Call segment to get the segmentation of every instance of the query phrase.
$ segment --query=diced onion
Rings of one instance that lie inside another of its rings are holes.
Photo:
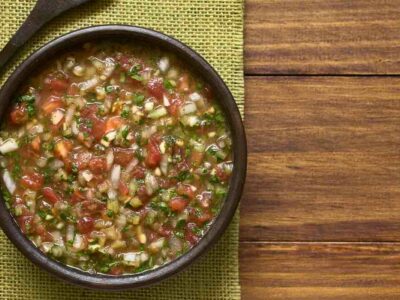
[[[168,171],[168,157],[167,155],[163,155],[160,162],[160,166],[161,172],[165,175],[167,175]]]
[[[197,108],[195,104],[196,103],[191,102],[187,102],[187,103],[183,105],[180,109],[180,114],[183,115],[190,114],[196,112]]]
[[[94,177],[91,171],[89,170],[85,170],[83,171],[82,172],[82,177],[88,182],[90,182],[93,178]]]
[[[42,168],[46,166],[47,162],[47,158],[45,157],[40,157],[37,161],[36,163],[38,166]]]
[[[72,122],[76,107],[74,106],[76,105],[70,105],[68,109],[65,116],[65,120],[64,124],[65,126],[69,126],[71,123]]]
[[[139,162],[137,158],[133,158],[129,163],[126,168],[125,171],[128,173],[130,173],[133,169]]]
[[[110,178],[113,188],[118,188],[119,183],[121,175],[121,166],[117,164],[115,165],[114,165],[111,171],[111,175]]]
[[[163,105],[167,107],[170,106],[170,103],[168,98],[164,93],[163,98]]]
[[[72,123],[71,129],[72,127],[72,132],[76,135],[78,135],[79,134],[79,130],[77,124],[76,120],[75,122],[74,120]]]
[[[96,76],[88,80],[82,82],[78,84],[78,88],[79,87],[81,91],[85,92],[95,87],[99,82],[99,78]]]
[[[106,158],[107,170],[110,170],[112,165],[114,161],[114,156],[113,149],[110,149],[107,153]]]
[[[199,93],[195,92],[191,94],[190,93],[189,98],[190,100],[196,102],[194,101],[198,101],[202,99],[202,97]]]
[[[159,106],[148,114],[148,118],[155,119],[161,118],[162,117],[166,115],[167,115],[167,111],[165,107],[163,106]]]
[[[61,168],[65,165],[64,164],[61,160],[55,159],[49,164],[49,167],[54,170],[56,170]]]
[[[53,125],[57,125],[64,117],[64,115],[63,111],[59,110],[54,110],[56,111],[52,112],[51,117],[51,121]]]
[[[169,63],[169,59],[167,57],[163,57],[159,60],[158,65],[158,66],[161,72],[165,73],[168,69],[170,64]]]
[[[76,234],[73,242],[73,248],[78,249],[79,249],[79,250],[83,248],[84,244],[84,242],[83,238],[81,234]]]
[[[14,151],[18,149],[18,145],[14,138],[10,138],[6,140],[0,145],[0,151],[3,155],[4,154]]]
[[[16,185],[8,170],[4,170],[3,176],[3,180],[7,188],[11,195],[12,194],[14,193],[16,189]]]
[[[154,192],[154,191],[158,189],[158,183],[156,177],[150,173],[147,173],[145,179],[145,184],[147,192],[148,195],[152,195]]]
[[[69,241],[73,241],[74,239],[74,233],[75,235],[74,226],[70,224],[67,226],[66,233],[66,240]]]

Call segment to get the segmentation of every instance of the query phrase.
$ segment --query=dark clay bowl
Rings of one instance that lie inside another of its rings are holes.
[[[125,275],[117,276],[87,273],[64,265],[48,257],[35,247],[22,233],[7,208],[1,194],[0,197],[0,225],[7,236],[26,257],[41,268],[62,279],[85,287],[99,289],[116,290],[147,286],[160,281],[182,270],[195,261],[198,257],[206,252],[221,236],[232,219],[241,197],[246,173],[247,154],[245,133],[237,106],[229,90],[221,78],[211,66],[197,53],[182,43],[170,37],[158,32],[138,27],[115,25],[107,25],[85,28],[69,33],[50,42],[38,50],[23,62],[13,73],[0,91],[0,117],[3,118],[11,99],[28,76],[34,73],[54,55],[71,47],[88,41],[120,38],[142,42],[150,45],[154,45],[173,53],[184,60],[193,70],[204,78],[211,86],[227,118],[232,135],[234,169],[231,177],[229,190],[225,201],[220,212],[208,231],[195,247],[183,255],[169,263],[155,269],[132,275]]]

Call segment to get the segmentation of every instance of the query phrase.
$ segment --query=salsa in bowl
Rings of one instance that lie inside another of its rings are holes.
[[[245,172],[245,142],[240,117],[229,91],[209,65],[191,50],[178,42],[159,33],[138,28],[123,26],[105,26],[85,29],[62,37],[45,46],[25,62],[11,77],[21,79],[19,72],[25,72],[24,80],[17,83],[7,82],[0,95],[3,117],[0,142],[3,205],[12,213],[1,224],[6,233],[22,252],[44,268],[70,281],[94,287],[117,288],[140,286],[157,281],[178,271],[200,254],[223,232],[233,214],[239,200]],[[7,94],[14,99],[6,109],[4,104]],[[24,244],[35,250],[34,255],[27,253]],[[236,147],[239,138],[243,144]]]

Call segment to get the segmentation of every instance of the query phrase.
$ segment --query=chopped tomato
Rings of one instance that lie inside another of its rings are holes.
[[[50,187],[45,187],[42,189],[42,193],[44,197],[44,198],[51,202],[53,204],[54,204],[61,200],[60,199],[59,195]]]
[[[138,190],[137,193],[139,199],[146,202],[147,201],[149,200],[150,196],[148,195],[146,187],[143,185],[141,185]]]
[[[227,182],[228,178],[229,180],[230,175],[225,172],[220,166],[217,166],[216,169],[216,175],[222,183],[223,182]]]
[[[119,192],[121,196],[127,196],[129,193],[129,189],[124,181],[120,180],[118,187]]]
[[[195,232],[192,231],[192,227],[196,225],[189,223],[185,231],[185,240],[189,242],[192,245],[194,245],[198,243],[199,239],[199,237],[193,233]]]
[[[105,128],[105,133],[107,133],[116,130],[120,128],[124,125],[124,122],[122,118],[118,116],[115,116],[110,118],[106,121]]]
[[[42,175],[35,172],[30,171],[30,172],[25,173],[25,175],[23,175],[20,181],[20,183],[24,188],[28,188],[34,190],[38,190],[42,187],[44,180]]]
[[[114,162],[124,167],[127,166],[129,162],[131,162],[134,157],[135,152],[131,149],[130,149],[115,147],[114,149],[113,147],[114,155]]]
[[[83,217],[78,219],[77,226],[78,231],[83,234],[86,234],[92,231],[94,227],[94,219],[91,217],[85,216]]]
[[[168,110],[171,115],[175,117],[179,116],[179,110],[183,102],[179,97],[174,97],[170,102],[170,106],[168,106]]]
[[[68,80],[60,79],[52,78],[54,79],[50,80],[50,88],[55,91],[58,92],[65,92],[69,85],[67,81]]]
[[[194,192],[191,186],[187,184],[179,183],[178,182],[177,190],[176,190],[178,194],[179,195],[183,196],[189,199],[193,199],[194,197]]]
[[[49,115],[54,111],[57,109],[62,108],[63,108],[64,104],[62,100],[58,97],[54,96],[50,96],[41,106],[41,109],[45,115]]]
[[[198,166],[203,162],[204,154],[205,153],[201,152],[193,150],[191,153],[191,155],[190,159],[192,163],[194,166]]]
[[[165,225],[161,226],[158,230],[158,232],[161,236],[169,238],[170,237],[172,233],[172,229],[167,227],[168,226]]]
[[[80,91],[80,90],[77,83],[72,83],[69,87],[67,93],[69,95],[79,95]]]
[[[145,176],[145,169],[143,167],[139,166],[138,166],[134,168],[131,173],[132,177],[136,178],[137,179],[143,179]]]
[[[89,168],[92,173],[97,174],[101,174],[107,170],[107,163],[105,159],[106,158],[98,157],[94,157],[96,158],[92,158],[89,162]]]
[[[114,275],[122,275],[124,271],[124,268],[121,266],[114,266],[110,269],[109,274]]]
[[[72,195],[70,200],[71,204],[75,204],[81,202],[85,200],[85,198],[83,194],[77,190],[72,194]]]
[[[151,137],[148,142],[146,149],[147,149],[147,154],[145,162],[148,167],[153,168],[157,167],[159,164],[161,160],[161,153],[158,145],[155,139],[156,138]]]
[[[149,94],[153,96],[159,100],[162,100],[163,96],[164,93],[166,92],[164,86],[162,78],[154,78],[150,80],[147,85],[147,90],[149,93]]]
[[[94,216],[97,214],[104,212],[106,208],[106,204],[99,201],[91,200],[86,200],[82,202],[81,203],[81,208],[82,216]]]
[[[37,136],[32,140],[31,145],[33,150],[37,152],[41,151],[40,150],[41,142],[40,136]]]
[[[175,197],[171,199],[169,203],[169,207],[170,207],[172,211],[176,212],[180,212],[184,210],[188,203],[188,201],[181,197]]]
[[[24,233],[28,233],[31,231],[31,227],[33,218],[33,216],[19,216],[18,218],[17,216],[17,221],[22,232]]]
[[[60,159],[64,159],[68,156],[70,151],[71,151],[73,146],[71,142],[67,140],[59,140],[55,145],[54,149],[54,153],[56,157]]]
[[[10,114],[10,119],[12,123],[16,125],[20,125],[28,121],[28,114],[26,109],[26,105],[20,104],[16,104]]]
[[[86,169],[88,166],[91,159],[92,155],[90,152],[82,151],[73,155],[73,162],[77,167],[80,170]]]
[[[191,84],[189,76],[187,73],[184,73],[178,80],[177,89],[181,92],[188,92],[190,88],[190,84]]]

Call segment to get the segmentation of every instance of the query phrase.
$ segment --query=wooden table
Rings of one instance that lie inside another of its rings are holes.
[[[246,0],[245,45],[246,101],[245,116],[249,153],[248,175],[241,207],[240,268],[243,299],[400,299],[400,1],[358,0]]]

